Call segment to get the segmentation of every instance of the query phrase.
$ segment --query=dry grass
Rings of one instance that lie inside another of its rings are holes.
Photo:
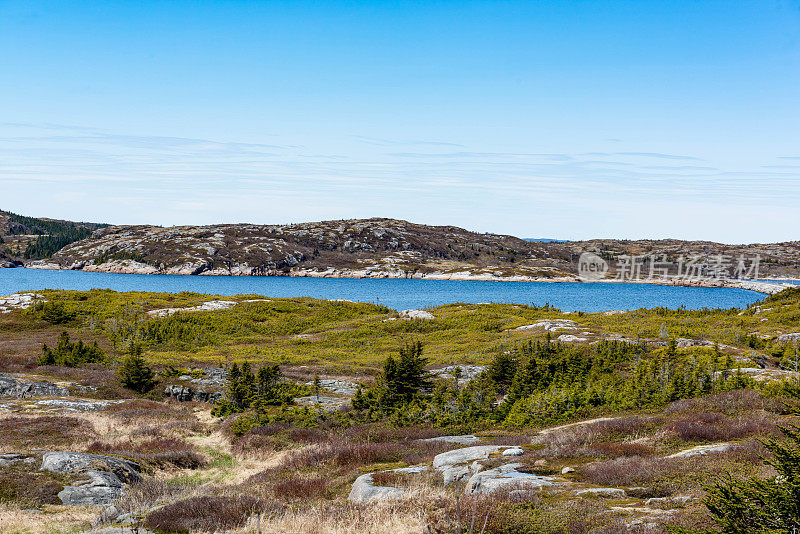
[[[116,443],[111,443],[96,441],[87,446],[86,451],[98,454],[108,454],[125,457],[133,460],[145,467],[160,468],[198,469],[206,465],[208,461],[196,451],[194,446],[181,439],[169,438],[158,438],[136,443],[132,441]]]
[[[45,506],[42,513],[34,513],[26,511],[12,504],[0,502],[0,531],[4,534],[60,534],[72,533],[84,527],[88,527],[93,519],[97,516],[97,507],[65,506]]]

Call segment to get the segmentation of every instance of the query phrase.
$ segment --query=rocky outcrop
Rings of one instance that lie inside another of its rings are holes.
[[[51,382],[39,381],[26,381],[20,380],[9,374],[0,373],[0,397],[28,398],[32,397],[53,396],[68,396],[70,393],[68,388]]]
[[[431,373],[445,379],[453,380],[457,374],[459,377],[458,381],[460,385],[470,382],[479,376],[486,368],[486,366],[468,365],[454,365],[432,370]]]
[[[364,475],[359,476],[352,485],[351,490],[348,496],[348,500],[352,502],[361,503],[376,499],[389,500],[396,500],[402,498],[407,495],[407,491],[401,488],[386,486],[375,486],[373,478],[374,473],[369,473]],[[425,465],[394,469],[388,472],[402,474],[418,474],[425,471],[429,468]]]
[[[529,325],[525,325],[515,328],[516,331],[524,331],[540,329],[552,332],[559,330],[575,330],[577,327],[575,321],[564,319],[556,319],[552,320],[544,320]]]
[[[321,387],[335,394],[349,396],[353,396],[360,386],[356,383],[337,379],[320,379],[320,385]],[[314,381],[306,382],[306,386],[314,386]]]
[[[174,399],[181,402],[193,401],[198,402],[205,402],[216,403],[224,398],[225,394],[220,391],[209,391],[201,389],[194,389],[190,387],[181,385],[170,385],[165,388],[163,395],[165,397]]]
[[[424,442],[440,442],[453,443],[463,445],[474,445],[482,442],[482,440],[474,435],[470,434],[466,435],[448,435],[418,440]]]
[[[43,455],[41,470],[62,474],[74,474],[80,477],[79,481],[64,488],[58,495],[64,505],[92,506],[97,505],[109,505],[124,495],[124,484],[141,481],[140,466],[132,461],[114,457],[86,453],[68,452],[48,452]]]
[[[776,340],[780,343],[788,343],[792,342],[792,343],[800,341],[800,332],[793,332],[795,333],[790,333],[779,335]]]
[[[466,494],[477,494],[488,495],[496,492],[517,489],[534,489],[558,484],[564,482],[551,477],[518,471],[522,467],[522,463],[509,463],[496,468],[478,472],[472,475],[466,485],[465,490]]]
[[[0,467],[5,467],[24,463],[28,464],[35,463],[36,459],[29,454],[25,453],[13,453],[0,453]]]
[[[402,310],[399,314],[400,319],[411,319],[428,320],[432,320],[436,317],[431,313],[427,311],[423,310],[408,309],[406,310]]]
[[[700,445],[679,451],[666,457],[667,458],[682,458],[721,452],[726,451],[732,447],[733,443],[718,443],[714,444]]]
[[[44,299],[43,295],[41,295],[34,293],[18,293],[3,297],[0,297],[0,313],[9,313],[14,310],[19,309],[26,309],[34,305],[35,303]]]
[[[439,454],[433,459],[433,468],[442,474],[444,484],[447,485],[461,481],[476,473],[482,469],[480,462],[488,459],[491,455],[499,453],[503,449],[509,447],[494,445],[478,445],[454,450]]]
[[[211,311],[224,310],[232,308],[237,305],[236,301],[213,300],[194,307],[176,308],[169,308],[153,310],[147,312],[147,315],[157,317],[167,317],[179,312],[188,312]]]

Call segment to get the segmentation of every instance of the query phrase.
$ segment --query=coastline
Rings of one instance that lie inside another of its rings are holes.
[[[257,271],[249,266],[237,265],[229,269],[204,270],[196,265],[188,265],[163,269],[129,260],[124,260],[95,265],[82,264],[66,267],[54,263],[42,262],[34,262],[17,268],[52,270],[76,270],[80,271],[116,274],[178,275],[187,276],[270,276],[322,278],[379,279],[402,279],[507,282],[574,283],[627,283],[687,287],[724,288],[743,289],[771,295],[795,286],[784,281],[798,281],[791,278],[751,280],[727,279],[673,280],[628,280],[606,279],[584,281],[574,275],[543,277],[520,275],[503,276],[490,273],[474,273],[463,271],[449,273],[436,271],[428,273],[380,269],[338,269],[330,268],[326,270],[304,269],[293,269],[288,271]]]

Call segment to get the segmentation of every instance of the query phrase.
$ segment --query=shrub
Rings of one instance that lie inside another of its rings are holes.
[[[705,441],[723,441],[741,439],[754,435],[772,434],[777,431],[777,426],[763,413],[753,415],[736,417],[729,417],[716,413],[705,413],[695,414],[670,422],[665,425],[664,431],[684,441],[690,442]]]
[[[38,303],[33,308],[33,312],[37,314],[40,318],[52,324],[66,324],[75,320],[77,316],[76,312],[67,309],[64,303],[60,302],[47,301]]]
[[[12,416],[0,419],[0,448],[7,450],[41,449],[47,447],[69,447],[83,441],[97,437],[94,428],[88,421],[76,417],[62,416],[46,416],[28,417]]]
[[[204,457],[197,453],[192,445],[183,440],[167,438],[165,439],[154,439],[136,444],[132,442],[115,444],[111,444],[97,441],[88,445],[87,452],[102,454],[112,454],[132,459],[144,465],[161,468],[172,467],[187,469],[195,469],[205,466],[207,462]]]
[[[255,513],[267,511],[276,507],[262,500],[247,496],[238,495],[234,497],[218,497],[206,496],[194,497],[168,505],[148,515],[145,522],[146,528],[159,532],[170,533],[215,532],[234,529],[243,527],[249,517]]]
[[[276,498],[285,500],[308,499],[318,499],[326,497],[329,487],[329,479],[322,477],[312,477],[310,478],[292,478],[276,483],[272,488],[272,492]]]

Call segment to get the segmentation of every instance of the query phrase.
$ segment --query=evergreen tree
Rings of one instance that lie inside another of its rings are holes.
[[[725,534],[771,534],[800,532],[800,428],[792,426],[780,429],[790,441],[786,444],[772,437],[765,445],[773,457],[766,462],[778,471],[778,476],[764,479],[735,480],[731,478],[719,481],[707,489],[709,494],[705,501],[706,506]]]
[[[147,365],[142,355],[142,349],[140,345],[132,345],[130,354],[123,361],[118,371],[118,376],[121,384],[127,388],[141,393],[145,393],[151,390],[155,385],[154,379],[155,375],[154,371]]]

